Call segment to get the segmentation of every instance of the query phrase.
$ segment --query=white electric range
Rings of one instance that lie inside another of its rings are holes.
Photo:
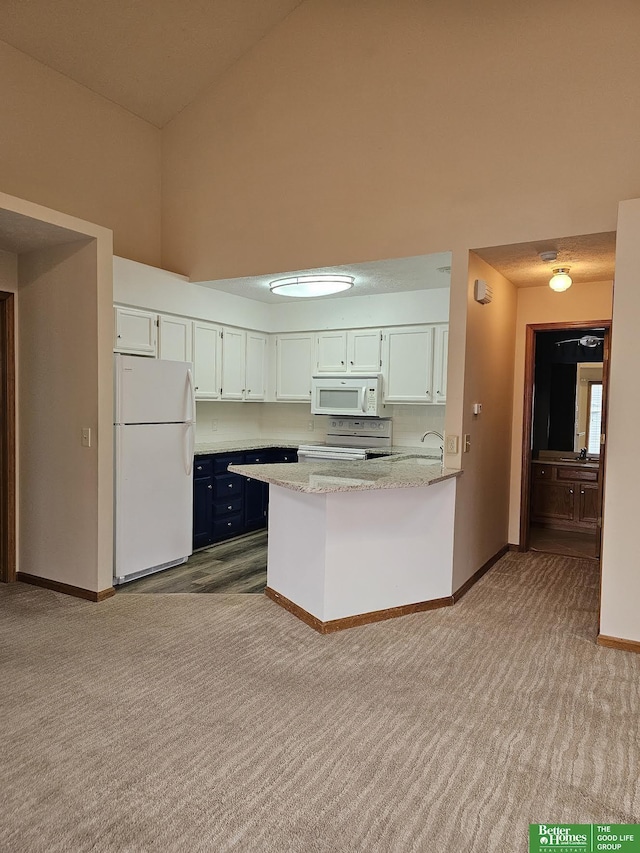
[[[383,450],[392,446],[392,418],[364,418],[341,416],[329,417],[325,444],[301,445],[298,449],[298,462],[325,460],[324,461],[334,460],[353,461],[367,459],[373,449]]]

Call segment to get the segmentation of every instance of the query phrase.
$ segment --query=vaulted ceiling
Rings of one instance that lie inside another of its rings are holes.
[[[3,0],[0,18],[0,39],[44,64],[114,102],[156,126],[163,127],[304,0],[81,0]]]

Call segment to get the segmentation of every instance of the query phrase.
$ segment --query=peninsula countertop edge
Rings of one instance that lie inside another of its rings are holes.
[[[299,492],[314,494],[423,487],[458,477],[463,473],[461,469],[442,467],[439,462],[430,463],[427,459],[408,458],[391,460],[386,458],[350,462],[340,461],[313,461],[293,464],[289,463],[228,465],[228,470],[246,477]]]

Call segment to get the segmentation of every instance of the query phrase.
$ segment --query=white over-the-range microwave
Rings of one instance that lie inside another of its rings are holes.
[[[312,376],[311,395],[311,413],[322,415],[339,415],[365,417],[380,417],[383,405],[382,384],[382,377],[380,374],[353,376],[338,375],[328,376]]]

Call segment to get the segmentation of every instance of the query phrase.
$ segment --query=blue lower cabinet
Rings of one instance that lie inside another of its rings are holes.
[[[214,519],[213,528],[213,536],[214,542],[220,541],[240,534],[244,532],[243,518],[242,513]]]
[[[195,458],[193,482],[193,549],[198,549],[266,526],[268,507],[268,484],[232,473],[227,470],[230,464],[259,464],[279,462],[297,462],[297,453],[295,449],[281,448],[269,448],[258,451],[199,455]]]
[[[211,476],[198,477],[194,476],[193,487],[193,548],[197,549],[207,546],[212,541],[213,511],[213,485]]]
[[[247,530],[254,530],[266,526],[266,519],[268,500],[268,484],[254,479],[246,479],[245,484],[244,519]]]

